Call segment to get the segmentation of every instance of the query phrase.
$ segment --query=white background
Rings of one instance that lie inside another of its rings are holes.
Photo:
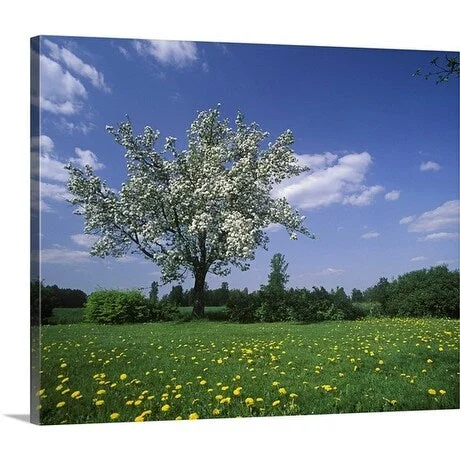
[[[36,35],[67,35],[295,44],[441,50],[460,50],[460,35],[453,1],[411,2],[325,1],[302,7],[292,0],[270,3],[233,0],[229,3],[196,1],[143,2],[139,1],[107,2],[105,7],[95,0],[16,2],[4,3],[1,18],[1,144],[1,228],[0,399],[0,457],[5,458],[23,458],[23,454],[47,459],[118,458],[149,458],[166,455],[170,458],[281,458],[303,457],[330,458],[417,458],[441,458],[456,453],[459,410],[381,414],[361,414],[210,421],[40,427],[25,422],[29,409],[29,229],[29,37]]]

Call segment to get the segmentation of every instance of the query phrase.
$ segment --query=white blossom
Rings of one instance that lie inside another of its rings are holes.
[[[197,271],[210,272],[220,275],[229,273],[231,265],[247,270],[258,246],[267,247],[268,237],[264,230],[271,223],[283,225],[288,231],[291,239],[297,239],[297,233],[313,237],[303,223],[305,219],[283,198],[273,199],[270,193],[273,185],[308,169],[298,165],[291,146],[294,142],[292,132],[287,130],[264,150],[260,145],[268,135],[254,123],[246,125],[241,114],[236,117],[236,129],[231,129],[227,120],[219,121],[219,108],[199,113],[187,132],[188,147],[180,152],[176,150],[176,139],[168,136],[161,151],[155,149],[160,133],[147,126],[141,135],[135,135],[129,119],[116,127],[106,126],[107,130],[124,149],[127,162],[128,177],[117,192],[110,188],[87,166],[83,171],[71,163],[67,167],[70,173],[68,188],[73,197],[70,201],[85,218],[85,233],[99,236],[92,248],[92,254],[104,257],[109,255],[120,257],[129,252],[137,252],[154,261],[161,268],[164,281],[179,279],[188,269],[197,277]]]

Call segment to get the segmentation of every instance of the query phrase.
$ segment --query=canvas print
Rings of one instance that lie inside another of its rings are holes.
[[[459,409],[459,195],[459,52],[379,49],[50,36],[31,38],[31,421],[43,425],[164,421],[345,413]]]

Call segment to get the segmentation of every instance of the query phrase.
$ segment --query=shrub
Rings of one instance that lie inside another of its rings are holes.
[[[250,294],[246,291],[234,290],[230,290],[226,310],[229,321],[241,323],[249,323],[257,321],[256,312],[260,304],[259,294],[256,292]]]
[[[390,284],[386,313],[394,315],[407,316],[429,316],[459,318],[459,271],[449,271],[446,266],[442,265],[425,269],[410,272],[402,275]]]
[[[166,321],[175,321],[179,320],[182,316],[176,304],[171,302],[167,300],[162,300],[160,301],[154,301],[150,302],[149,306],[150,312],[150,317],[151,321],[157,322]]]
[[[150,320],[150,310],[147,299],[137,290],[126,291],[112,290],[100,290],[92,293],[88,298],[85,307],[85,317],[88,321],[105,324],[115,324],[144,322]]]

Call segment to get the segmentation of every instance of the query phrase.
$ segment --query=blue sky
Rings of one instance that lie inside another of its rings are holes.
[[[249,272],[240,272],[236,267],[226,279],[208,275],[208,283],[212,288],[227,280],[231,287],[256,289],[267,280],[269,260],[275,252],[282,252],[289,264],[290,286],[318,286],[366,289],[383,276],[391,278],[408,271],[443,263],[457,269],[459,264],[458,176],[459,172],[459,80],[439,85],[411,74],[419,67],[428,69],[430,60],[443,52],[181,42],[61,37],[41,37],[40,49],[41,95],[39,128],[31,141],[40,160],[40,195],[31,207],[41,210],[41,277],[46,283],[82,289],[89,293],[98,288],[146,288],[161,276],[157,267],[139,256],[105,260],[88,256],[90,239],[83,234],[83,221],[66,201],[64,165],[70,160],[79,165],[88,163],[115,189],[126,179],[123,153],[104,129],[129,117],[140,132],[145,124],[160,130],[162,137],[177,136],[180,149],[184,147],[185,132],[198,112],[221,104],[221,114],[233,121],[239,109],[248,121],[255,121],[274,138],[289,127],[295,135],[294,149],[300,161],[312,170],[275,188],[274,194],[286,197],[307,216],[307,225],[317,239],[302,238],[292,242],[283,229],[269,228],[269,251],[259,250]]]

